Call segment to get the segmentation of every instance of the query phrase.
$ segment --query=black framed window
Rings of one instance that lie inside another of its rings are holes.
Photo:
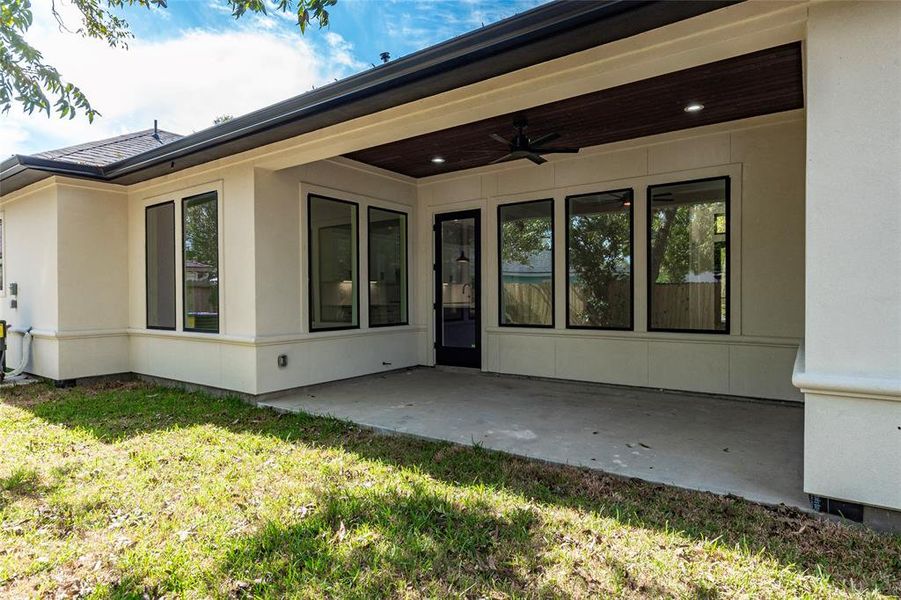
[[[209,333],[219,333],[219,284],[218,197],[214,191],[182,199],[183,247],[183,308],[184,330]]]
[[[175,207],[174,200],[145,208],[145,272],[146,294],[146,327],[150,329],[159,329],[174,330],[176,326],[176,270]]]
[[[310,311],[309,315],[311,331],[359,328],[358,255],[358,207],[356,203],[310,194],[308,198],[308,238]]]
[[[369,326],[374,327],[397,325],[404,325],[408,323],[408,279],[407,256],[407,215],[401,212],[369,206],[368,213],[368,267],[369,273],[368,284]]]
[[[633,329],[633,192],[630,188],[566,197],[567,328],[629,330]]]
[[[540,200],[501,205],[498,208],[499,272],[499,325],[506,326],[554,327],[554,208],[552,199]]]
[[[648,328],[653,331],[729,333],[729,213],[730,181],[728,176],[650,186],[648,190]]]

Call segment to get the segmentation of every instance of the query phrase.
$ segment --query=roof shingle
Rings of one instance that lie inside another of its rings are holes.
[[[155,136],[153,128],[59,149],[37,153],[33,156],[54,160],[102,167],[153,149],[182,138],[182,135],[161,130]]]

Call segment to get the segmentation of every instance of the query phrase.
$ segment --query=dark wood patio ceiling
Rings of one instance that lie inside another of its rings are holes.
[[[562,136],[549,145],[585,147],[800,108],[804,106],[802,79],[802,59],[800,43],[793,43],[547,104],[522,111],[529,120],[528,134],[533,138],[556,131]],[[486,165],[505,154],[507,149],[488,135],[495,132],[510,140],[515,112],[347,154],[348,158],[413,177],[422,177]],[[691,102],[703,103],[704,109],[696,113],[686,113],[684,107]],[[444,157],[445,164],[433,164],[430,159],[435,156]]]

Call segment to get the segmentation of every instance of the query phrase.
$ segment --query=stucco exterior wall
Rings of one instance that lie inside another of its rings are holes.
[[[807,192],[807,303],[805,352],[795,375],[796,384],[806,392],[805,463],[805,492],[901,510],[901,100],[901,2],[832,2],[812,5],[809,12],[807,58],[808,123]]]
[[[14,327],[23,328],[34,327],[33,358],[27,369],[55,379],[59,376],[58,343],[57,334],[59,318],[57,231],[58,188],[50,182],[5,199],[2,205],[5,283],[0,300],[0,317]],[[10,334],[7,364],[11,366],[19,362],[21,335]],[[10,307],[11,298],[7,293],[11,282],[18,283],[19,289],[17,310]]]
[[[578,156],[556,159],[541,167],[509,165],[418,181],[339,158],[275,171],[244,165],[224,166],[199,176],[165,178],[123,191],[59,185],[35,195],[20,218],[12,201],[6,218],[51,219],[65,227],[57,232],[40,227],[47,248],[58,235],[58,252],[52,256],[56,269],[57,298],[66,295],[64,304],[28,306],[55,319],[46,321],[53,351],[39,349],[51,343],[38,338],[36,356],[54,363],[38,373],[56,379],[127,371],[254,394],[264,393],[407,366],[433,363],[432,221],[435,213],[474,207],[483,208],[483,368],[488,371],[783,399],[799,399],[789,379],[803,324],[803,191],[804,123],[803,112],[710,127],[590,149]],[[636,251],[635,331],[614,333],[565,330],[563,198],[567,195],[629,186],[635,189],[636,249],[643,248],[646,185],[726,174],[732,178],[732,332],[729,336],[647,333],[643,252]],[[146,206],[172,200],[176,206],[176,246],[181,247],[181,198],[207,191],[218,192],[220,215],[220,334],[183,332],[181,253],[176,251],[176,331],[146,329],[144,218]],[[539,331],[497,327],[496,207],[500,203],[552,196],[557,199],[557,330]],[[310,332],[308,310],[306,197],[311,192],[359,203],[360,329],[336,332]],[[368,327],[366,287],[368,268],[366,218],[369,205],[408,213],[410,325],[385,328]],[[279,354],[288,355],[288,367],[277,367]],[[9,276],[17,274],[11,256]],[[23,293],[33,284],[24,278]],[[17,248],[25,242],[10,238]]]
[[[420,184],[421,215],[418,242],[421,252],[431,252],[431,223],[436,213],[475,208],[482,209],[483,369],[487,371],[790,400],[801,399],[791,382],[792,366],[803,331],[805,126],[802,112],[711,127],[589,149],[574,158],[557,158],[542,166],[518,166],[425,179]],[[646,319],[645,243],[646,186],[723,175],[732,180],[731,285],[730,335],[648,333]],[[635,215],[635,330],[631,332],[582,331],[565,329],[565,196],[633,187]],[[497,208],[498,204],[554,197],[555,201],[556,328],[550,331],[497,326]],[[428,309],[433,301],[430,263],[421,262],[417,271],[420,287],[416,296],[420,311],[429,314],[430,341],[433,327]]]
[[[254,338],[256,325],[255,318],[254,205],[253,168],[244,165],[215,168],[200,175],[163,178],[130,189],[128,200],[129,348],[132,372],[247,393],[256,393],[256,376]],[[219,290],[220,332],[216,334],[184,332],[181,259],[182,213],[182,198],[215,190],[218,196],[219,230]],[[145,207],[167,201],[175,202],[176,274],[176,331],[146,329],[145,234]]]
[[[368,266],[366,218],[369,205],[405,212],[408,216],[408,230],[411,236],[417,226],[416,186],[413,180],[339,159],[271,172],[257,169],[254,180],[256,201],[257,345],[258,392],[263,393],[420,364],[426,360],[419,352],[424,335],[423,314],[410,310],[409,325],[383,328],[369,328],[367,301]],[[309,326],[308,277],[307,196],[312,193],[358,203],[359,233],[360,329],[333,332],[311,332]],[[409,255],[411,275],[421,253],[411,241]],[[278,368],[276,358],[281,354],[288,356],[288,367]],[[421,282],[410,280],[411,293]]]
[[[127,221],[127,195],[121,189],[109,190],[66,184],[58,187],[58,210],[59,362],[59,379],[71,379],[87,376],[130,372],[127,331],[128,306]]]

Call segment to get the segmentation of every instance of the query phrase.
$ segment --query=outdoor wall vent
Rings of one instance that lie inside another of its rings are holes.
[[[288,362],[288,357],[284,354],[280,354],[277,358],[277,363],[279,368],[283,368],[287,366]]]
[[[849,520],[857,522],[863,522],[863,504],[847,502],[814,495],[810,495],[810,500],[811,508],[815,511],[842,517]]]

